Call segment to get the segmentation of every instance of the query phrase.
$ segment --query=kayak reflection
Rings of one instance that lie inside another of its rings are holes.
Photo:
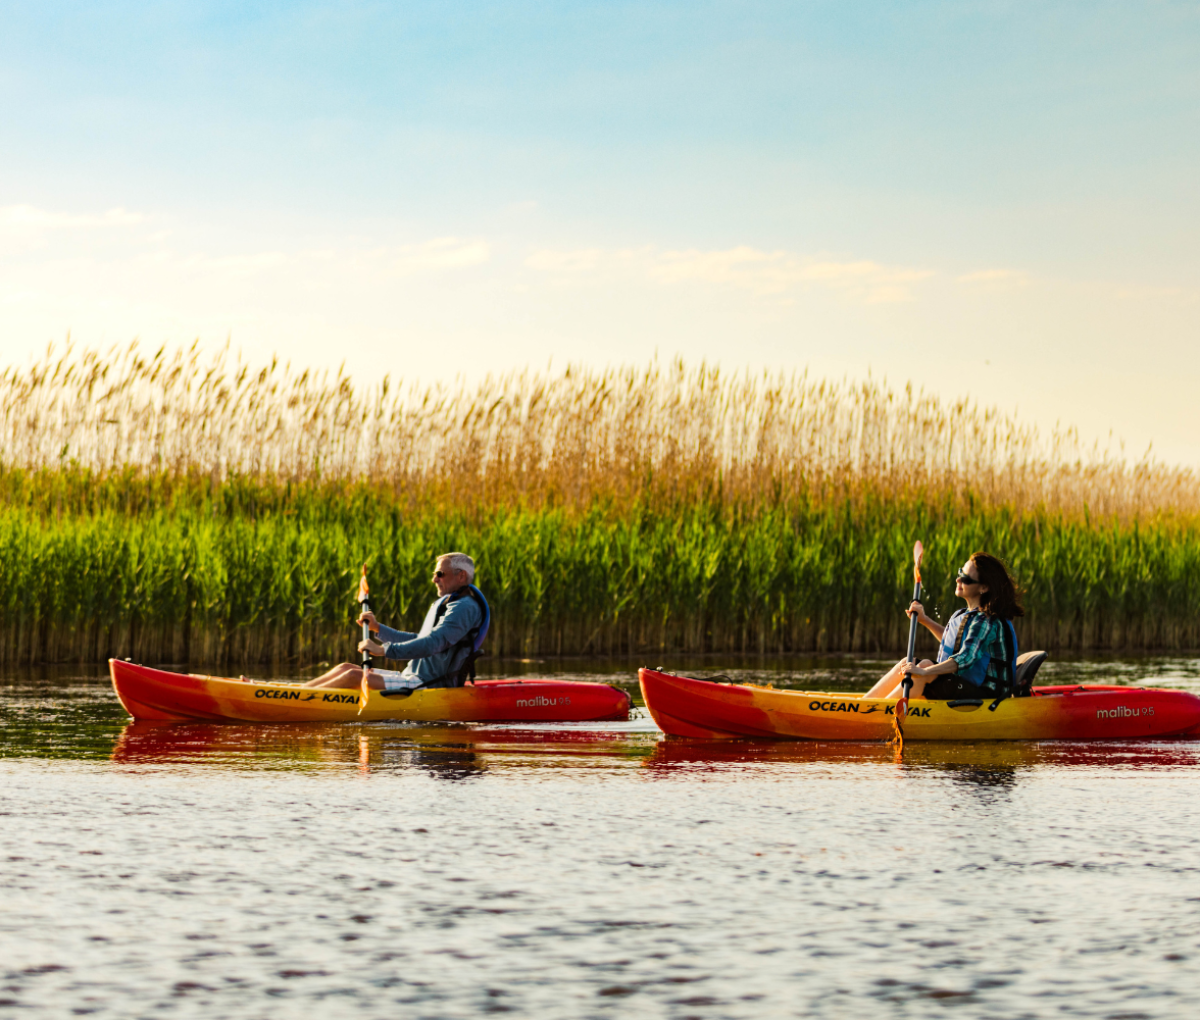
[[[485,767],[468,743],[457,743],[437,746],[418,745],[407,751],[407,760],[402,759],[396,764],[416,766],[435,778],[450,780],[463,780],[476,778],[485,771]]]
[[[1200,751],[1194,741],[1132,741],[1120,743],[1024,742],[1002,741],[907,744],[900,759],[893,748],[881,742],[760,741],[746,740],[715,741],[684,738],[663,739],[645,761],[646,768],[665,774],[678,770],[721,770],[740,764],[848,765],[857,764],[943,771],[964,782],[995,786],[1009,784],[1019,771],[1045,765],[1105,768],[1167,769],[1200,764]]]
[[[312,723],[291,724],[165,723],[138,721],[125,726],[112,751],[113,762],[128,765],[202,765],[300,770],[352,765],[362,774],[415,767],[434,777],[456,780],[472,778],[487,770],[487,756],[510,755],[612,757],[644,756],[656,735],[614,732],[602,729],[522,728],[452,724],[445,725]]]

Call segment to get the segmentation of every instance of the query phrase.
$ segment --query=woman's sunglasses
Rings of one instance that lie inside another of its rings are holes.
[[[956,576],[957,580],[965,586],[968,585],[976,585],[980,583],[979,579],[966,574],[963,570],[959,570]]]

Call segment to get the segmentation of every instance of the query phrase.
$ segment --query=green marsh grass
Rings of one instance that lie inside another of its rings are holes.
[[[196,349],[147,357],[134,345],[108,355],[70,352],[0,377],[0,661],[97,661],[111,655],[168,663],[315,662],[351,655],[356,574],[366,561],[380,615],[415,630],[429,600],[431,559],[450,548],[472,552],[495,614],[491,651],[522,655],[829,650],[902,651],[913,539],[925,541],[928,600],[944,614],[953,608],[951,576],[970,550],[983,547],[1006,557],[1025,589],[1029,616],[1018,626],[1023,647],[1132,649],[1200,647],[1200,489],[1192,472],[1083,447],[1071,431],[1045,437],[1004,414],[877,383],[831,384],[796,376],[736,376],[677,364],[604,372],[518,373],[468,386],[402,389],[384,382],[361,394],[347,377],[296,373],[277,364],[253,371],[221,354],[207,363]]]

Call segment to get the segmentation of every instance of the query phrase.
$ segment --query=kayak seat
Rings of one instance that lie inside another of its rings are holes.
[[[1018,656],[1014,672],[1014,696],[1027,696],[1030,692],[1033,679],[1042,665],[1048,657],[1047,652],[1039,650],[1024,653]]]

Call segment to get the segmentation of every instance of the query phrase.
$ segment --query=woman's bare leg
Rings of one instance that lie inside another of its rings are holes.
[[[900,660],[878,681],[874,684],[870,690],[861,696],[865,699],[880,698],[887,698],[900,681],[901,677],[899,670],[906,660]]]
[[[907,660],[900,660],[862,697],[866,698],[887,699],[900,696],[903,679],[903,673],[902,668]],[[910,697],[922,697],[925,686],[933,677],[913,677],[913,685]],[[932,660],[924,659],[918,665],[923,668],[933,665]]]

